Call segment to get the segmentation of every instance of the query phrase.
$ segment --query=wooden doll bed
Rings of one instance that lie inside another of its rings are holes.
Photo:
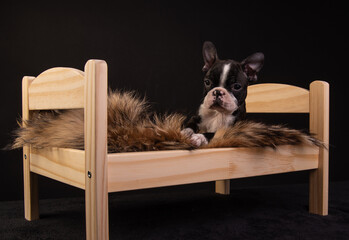
[[[229,179],[306,170],[310,170],[309,212],[324,215],[328,215],[328,170],[329,158],[327,149],[314,146],[279,146],[276,150],[269,148],[228,148],[206,149],[190,151],[185,150],[121,153],[107,154],[107,63],[101,60],[89,60],[85,66],[85,71],[69,68],[52,68],[35,77],[24,77],[22,86],[23,102],[23,120],[30,119],[31,111],[49,109],[69,109],[84,108],[85,118],[85,150],[54,148],[35,149],[28,146],[23,149],[25,219],[30,220],[39,219],[37,174],[42,175],[85,190],[86,220],[86,239],[108,239],[108,193],[122,191],[201,182],[216,181],[216,193],[229,194]],[[310,90],[283,84],[257,84],[248,88],[247,112],[302,113],[309,113],[310,125],[310,132],[327,145],[329,140],[329,84],[322,81],[315,81],[310,84]]]

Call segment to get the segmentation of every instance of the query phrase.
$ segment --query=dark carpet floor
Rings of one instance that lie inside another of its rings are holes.
[[[329,215],[325,217],[309,214],[307,210],[308,206],[308,185],[289,185],[234,189],[230,196],[217,195],[211,192],[212,184],[201,184],[170,188],[119,193],[109,194],[109,205],[110,239],[128,239],[133,240],[142,239],[163,239],[167,240],[178,239],[202,240],[211,239],[280,239],[284,240],[293,239],[315,239],[324,240],[349,239],[349,182],[335,182],[330,184]],[[65,198],[40,200],[40,220],[29,222],[23,219],[23,201],[0,202],[0,239],[85,239],[84,198]]]

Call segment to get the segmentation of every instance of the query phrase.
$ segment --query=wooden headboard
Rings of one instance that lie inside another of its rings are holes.
[[[29,77],[28,98],[29,110],[58,109],[65,109],[84,108],[85,100],[85,95],[84,84],[85,86],[86,73],[77,69],[59,67],[52,68],[42,73],[35,78]],[[256,84],[248,87],[248,93],[246,101],[246,108],[248,113],[309,113],[310,99],[310,91],[306,89],[286,84],[265,83],[261,84]]]
[[[278,84],[267,83],[263,84],[259,84],[253,85],[248,87],[248,93],[246,101],[246,106],[247,112],[252,113],[309,113],[309,90],[294,86],[285,84]]]
[[[56,109],[65,109],[84,108],[84,93],[85,75],[82,71],[72,68],[66,68],[59,67],[55,68],[52,68],[42,73],[38,77],[34,78],[28,89],[29,97],[29,110]]]

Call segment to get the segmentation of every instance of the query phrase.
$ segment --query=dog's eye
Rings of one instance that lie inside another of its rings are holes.
[[[210,80],[207,80],[207,78],[204,82],[206,86],[212,85],[211,84]]]
[[[233,84],[233,89],[236,90],[240,90],[242,86],[240,85],[242,84],[236,83]]]

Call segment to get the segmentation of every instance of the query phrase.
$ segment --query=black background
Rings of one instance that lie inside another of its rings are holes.
[[[0,146],[3,147],[11,141],[11,132],[16,126],[16,120],[21,114],[21,80],[23,76],[34,76],[51,67],[62,66],[83,69],[86,61],[92,58],[105,60],[108,64],[109,84],[112,89],[119,88],[137,90],[151,101],[154,109],[160,112],[195,112],[201,99],[202,89],[202,69],[203,64],[201,50],[204,40],[210,40],[216,45],[219,57],[240,60],[257,51],[263,52],[266,58],[264,67],[259,76],[259,82],[275,82],[286,83],[308,88],[311,81],[321,79],[330,83],[330,181],[349,180],[347,172],[349,166],[345,149],[347,129],[346,118],[347,102],[347,28],[344,4],[332,1],[325,1],[307,5],[284,1],[268,5],[263,1],[192,1],[159,1],[129,2],[123,1],[82,3],[55,1],[21,3],[17,1],[6,1],[0,8],[1,88]],[[22,156],[21,151],[0,151],[0,183],[1,191],[0,200],[14,200],[23,198]],[[292,182],[306,182],[308,178],[306,173],[287,174],[233,181],[233,186],[242,186],[264,184],[276,184]],[[45,198],[83,195],[83,191],[40,177],[40,197]],[[267,122],[286,123],[290,126],[303,129],[308,127],[307,114],[290,115],[275,115],[251,116]]]

